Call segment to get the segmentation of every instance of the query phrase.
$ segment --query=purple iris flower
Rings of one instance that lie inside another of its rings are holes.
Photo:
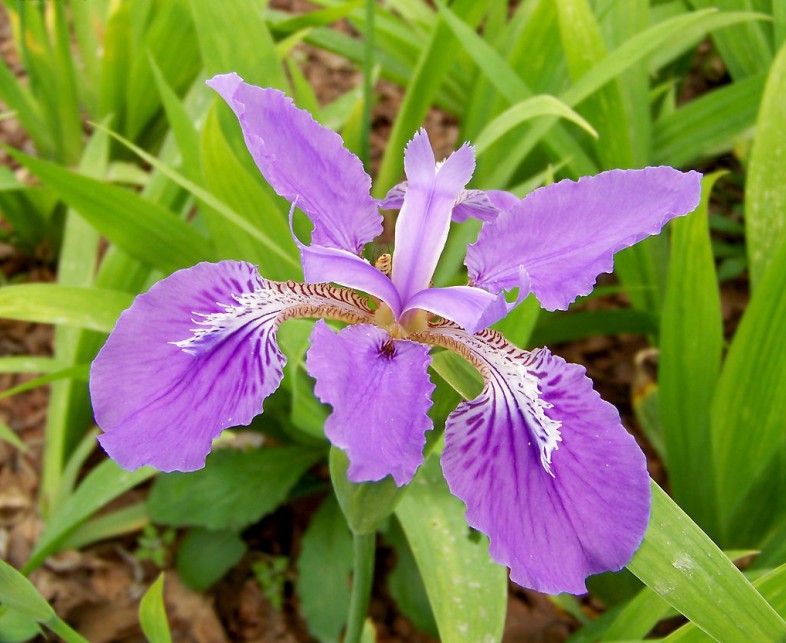
[[[475,165],[473,148],[465,145],[438,164],[425,131],[418,132],[407,146],[404,162],[407,180],[380,202],[370,197],[370,178],[335,133],[319,125],[280,91],[250,86],[232,73],[208,81],[238,116],[249,151],[274,191],[301,209],[314,224],[309,246],[298,241],[306,283],[268,281],[249,262],[202,263],[161,280],[124,312],[92,366],[90,386],[102,447],[124,468],[150,465],[164,471],[202,468],[213,439],[226,427],[249,424],[281,382],[285,358],[275,342],[280,323],[295,317],[317,318],[306,360],[319,399],[333,407],[324,429],[331,443],[347,452],[352,482],[376,481],[390,475],[398,486],[410,482],[422,461],[433,385],[427,372],[432,346],[454,350],[478,368],[486,384],[478,398],[461,403],[447,419],[441,464],[450,490],[466,504],[468,524],[489,536],[491,557],[510,568],[513,582],[541,591],[583,593],[587,575],[623,568],[642,540],[649,518],[650,492],[645,458],[612,406],[599,397],[581,366],[570,364],[543,348],[530,352],[515,347],[488,327],[511,309],[503,294],[517,287],[520,299],[532,292],[547,310],[564,309],[579,295],[589,294],[599,273],[612,271],[613,253],[659,231],[668,220],[694,210],[700,197],[700,174],[663,167],[607,172],[575,182],[566,180],[535,191],[522,200],[508,193],[466,190]],[[483,218],[483,228],[465,256],[470,285],[434,288],[430,285],[452,219]],[[379,206],[400,208],[395,229],[395,247],[388,270],[371,265],[359,253],[383,230]],[[324,318],[348,323],[338,332],[325,323]]]

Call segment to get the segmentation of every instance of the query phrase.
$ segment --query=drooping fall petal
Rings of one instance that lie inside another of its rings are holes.
[[[203,263],[173,274],[154,285],[148,292],[137,297],[131,307],[123,313],[92,366],[89,384],[97,423],[104,432],[98,439],[111,457],[128,470],[147,464],[164,471],[191,471],[203,466],[213,439],[226,427],[249,424],[262,410],[262,401],[280,385],[285,358],[276,344],[276,330],[287,315],[310,316],[321,309],[350,321],[367,321],[371,315],[351,292],[328,287],[266,281],[260,277],[254,265],[225,260],[216,264]]]
[[[449,488],[466,503],[468,523],[490,537],[490,552],[495,561],[510,567],[513,582],[546,593],[584,593],[586,576],[620,568],[627,564],[643,538],[649,518],[650,490],[644,455],[621,424],[617,410],[598,396],[582,367],[568,363],[543,348],[529,354],[514,347],[490,330],[473,337],[457,329],[445,332],[465,348],[484,372],[486,387],[473,401],[463,402],[447,420],[442,465]]]
[[[346,451],[350,464],[348,472],[349,479],[355,482],[376,481],[390,474],[398,486],[409,483],[422,461],[426,433],[433,425],[427,414],[434,388],[426,372],[430,361],[427,346],[406,340],[395,340],[379,327],[366,324],[350,326],[336,333],[321,321],[316,324],[311,337],[312,345],[307,354],[307,370],[316,380],[315,393],[320,400],[332,406],[334,410],[325,423],[325,433],[334,445]]]

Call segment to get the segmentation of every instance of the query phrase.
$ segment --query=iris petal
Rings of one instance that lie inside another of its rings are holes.
[[[214,76],[208,83],[228,104],[239,119],[247,147],[263,175],[278,194],[301,208],[313,222],[312,240],[313,244],[342,249],[357,254],[382,231],[382,218],[378,211],[376,202],[369,194],[371,182],[359,159],[345,148],[339,135],[317,123],[308,112],[296,108],[291,99],[278,90],[246,84],[236,73]]]
[[[298,243],[303,267],[305,280],[310,283],[327,282],[334,282],[350,288],[355,288],[378,298],[388,304],[396,317],[401,313],[401,304],[398,292],[389,278],[361,257],[346,251],[314,245],[308,246]]]
[[[90,387],[96,420],[105,433],[98,438],[105,450],[123,467],[131,469],[148,464],[164,471],[189,471],[202,467],[213,440],[226,427],[246,425],[262,411],[262,401],[279,386],[285,360],[276,343],[276,331],[286,315],[308,316],[327,309],[335,317],[343,316],[349,321],[366,321],[371,315],[351,293],[322,285],[312,286],[266,281],[259,276],[256,267],[247,263],[226,261],[215,264],[204,263],[172,274],[135,299],[130,309],[123,313],[91,368]]]
[[[508,312],[508,307],[503,295],[495,295],[482,289],[468,286],[450,286],[452,287],[432,288],[421,291],[410,298],[408,307],[404,311],[419,309],[427,310],[446,319],[453,321],[472,334],[492,324],[506,316]]]
[[[430,361],[428,347],[407,340],[394,340],[381,328],[366,324],[350,326],[335,334],[324,322],[318,321],[311,337],[312,345],[307,354],[307,370],[316,380],[315,393],[320,400],[332,406],[333,410],[325,425],[325,433],[334,445],[346,451],[350,462],[348,477],[354,482],[376,481],[390,474],[398,486],[408,483],[423,460],[424,435],[433,425],[427,414],[434,388],[426,372]]]
[[[498,215],[518,203],[520,199],[510,192],[495,190],[484,191],[475,189],[471,190],[464,190],[460,193],[453,206],[451,220],[456,223],[462,223],[471,217],[484,221],[494,220]],[[401,209],[409,182],[405,181],[391,188],[379,205],[383,209]]]
[[[465,145],[455,152],[437,168],[434,155],[425,130],[420,130],[407,146],[405,154],[405,166],[408,182],[406,193],[395,227],[395,246],[391,277],[401,296],[402,304],[407,305],[409,297],[428,287],[447,238],[453,205],[471,176],[475,166],[474,153],[471,147]]]
[[[620,423],[617,411],[598,396],[581,366],[569,364],[542,348],[530,354],[509,344],[498,334],[488,330],[471,337],[457,330],[437,331],[459,343],[483,370],[487,384],[478,398],[461,404],[447,420],[442,466],[451,491],[467,504],[467,522],[490,537],[490,552],[495,561],[510,567],[513,582],[546,593],[584,593],[586,576],[620,568],[627,564],[643,537],[649,518],[650,490],[644,455]]]
[[[671,218],[689,213],[698,205],[701,189],[701,175],[696,172],[683,173],[668,167],[652,167],[641,170],[613,170],[575,181],[566,180],[536,190],[491,223],[485,223],[476,243],[468,248],[466,263],[473,284],[494,292],[520,287],[521,299],[531,290],[546,310],[565,309],[576,297],[591,292],[598,274],[612,271],[614,253],[660,231]],[[521,275],[526,275],[530,281],[522,283]]]

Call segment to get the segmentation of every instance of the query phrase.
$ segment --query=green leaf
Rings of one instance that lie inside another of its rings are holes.
[[[62,484],[63,466],[80,439],[92,433],[84,429],[94,420],[85,381],[67,379],[56,383],[51,387],[45,432],[42,479],[40,492],[42,511],[45,517],[56,506],[55,495],[62,498],[66,490]],[[98,231],[74,210],[69,208],[67,212],[57,268],[58,287],[90,288],[95,283],[100,241]],[[98,333],[86,332],[80,327],[61,326],[55,327],[54,350],[55,358],[65,366],[86,365],[94,357],[99,339]],[[83,153],[78,169],[81,174],[100,180],[106,175],[110,140],[104,132],[94,131]],[[98,299],[93,301],[80,301],[80,297],[70,297],[63,303],[69,306],[83,304],[82,312],[102,312],[113,301],[111,295],[104,300],[100,291],[86,291],[84,295]],[[108,311],[107,326],[111,327],[122,309],[130,304],[130,296],[121,297],[116,312]],[[68,483],[67,492],[71,491],[73,483]],[[94,446],[95,442],[93,435],[90,441]]]
[[[297,564],[298,572],[296,590],[300,600],[300,607],[311,634],[320,641],[338,643],[341,632],[345,624],[350,601],[350,576],[353,564],[353,547],[351,535],[335,497],[331,495],[324,502],[312,518],[301,542],[301,551]]]
[[[713,31],[712,36],[714,43],[730,73],[735,80],[745,78],[766,71],[772,59],[772,51],[764,25],[749,23],[744,23]],[[746,0],[689,0],[689,4],[696,8],[716,7],[725,11],[744,10],[756,5],[756,1]]]
[[[110,131],[111,135],[156,169],[182,187],[187,190],[231,224],[237,227],[252,240],[260,242],[271,255],[275,255],[275,260],[282,263],[299,268],[299,262],[293,256],[293,252],[288,252],[282,248],[280,244],[271,239],[264,230],[254,225],[245,218],[207,191],[175,170],[170,166],[140,148],[116,133]],[[293,247],[293,244],[289,243],[284,247]]]
[[[51,163],[25,155],[8,147],[9,154],[32,172],[100,232],[128,253],[144,263],[157,268],[168,274],[176,270],[214,257],[214,253],[209,243],[194,228],[177,218],[172,212],[153,202],[127,190],[71,172]]]
[[[37,635],[41,635],[42,631],[37,622],[29,617],[9,608],[0,606],[0,640],[4,643],[22,643],[34,639]]]
[[[595,335],[607,335],[623,333],[628,333],[644,335],[656,333],[657,329],[657,318],[652,314],[646,311],[631,309],[611,309],[603,310],[582,311],[566,314],[554,314],[542,317],[539,325],[535,327],[529,340],[529,345],[534,346],[547,345],[564,342]]]
[[[464,43],[467,52],[500,95],[513,104],[532,97],[533,93],[531,88],[496,50],[456,15],[453,10],[440,5],[440,13],[442,18],[460,42]],[[566,131],[561,128],[555,117],[546,117],[534,125],[530,134],[514,144],[512,151],[506,148],[506,160],[483,180],[496,187],[507,185],[513,173],[524,157],[528,154],[556,122],[554,130],[544,142],[558,159],[566,158],[576,174],[582,175],[595,173],[596,165],[578,144]],[[473,132],[468,131],[467,136],[473,136]]]
[[[337,6],[322,10],[316,10],[296,15],[291,18],[275,23],[275,31],[284,34],[291,34],[306,29],[321,26],[329,25],[345,17],[357,8],[363,6],[365,0],[350,0]]]
[[[479,395],[483,387],[483,380],[477,369],[466,360],[454,352],[448,351],[443,351],[434,355],[432,359],[431,368],[466,400],[471,400]]]
[[[4,561],[0,560],[0,603],[14,610],[39,622],[45,622],[55,617],[55,612],[31,582],[16,569]]]
[[[747,534],[760,534],[774,516],[772,506],[779,506],[786,483],[776,472],[783,470],[778,458],[786,453],[782,420],[786,415],[786,345],[781,331],[786,325],[786,242],[773,257],[754,294],[731,343],[715,392],[711,409],[712,441],[721,524],[725,544],[736,546],[734,539],[740,538],[743,527]]]
[[[24,569],[28,573],[39,566],[49,555],[58,551],[61,544],[72,532],[90,516],[113,500],[132,488],[155,475],[156,471],[148,467],[144,467],[132,472],[121,469],[114,461],[106,459],[92,470],[80,484],[76,491],[63,502],[49,519]]]
[[[786,637],[786,623],[761,596],[727,557],[656,484],[652,483],[652,514],[649,527],[641,545],[627,568],[672,606],[683,614],[709,635],[721,641],[777,641]]]
[[[13,429],[3,422],[0,422],[0,441],[3,441],[11,445],[19,450],[24,454],[27,450],[27,446],[19,437]]]
[[[228,249],[233,245],[236,258],[245,256],[259,265],[262,273],[268,278],[281,280],[299,277],[301,273],[299,260],[291,235],[286,214],[281,207],[282,201],[272,190],[247,172],[242,162],[235,156],[220,127],[217,111],[213,109],[209,113],[202,135],[200,153],[206,186],[224,208],[231,208],[234,215],[228,216],[215,202],[202,201],[212,209],[206,213],[208,225],[215,231],[223,230],[223,238],[218,239],[219,247]],[[249,225],[254,232],[249,234]]]
[[[140,39],[138,51],[144,55],[133,56],[131,69],[125,85],[125,103],[127,116],[123,132],[134,141],[143,133],[154,126],[161,104],[158,92],[150,91],[156,72],[152,70],[151,60],[157,61],[162,78],[176,92],[183,92],[189,87],[201,68],[200,54],[188,0],[170,0],[156,5]]]
[[[385,534],[385,541],[393,546],[395,553],[396,566],[388,576],[388,588],[398,607],[405,616],[420,630],[435,638],[440,635],[432,612],[427,593],[413,554],[398,521],[391,523]]]
[[[754,125],[765,83],[766,76],[761,74],[725,86],[708,93],[665,115],[654,124],[653,135],[653,154],[652,159],[654,163],[681,166],[708,155],[732,149],[737,139]]]
[[[416,66],[406,86],[407,90],[392,129],[374,186],[374,194],[380,198],[387,190],[399,181],[403,166],[403,153],[405,145],[421,124],[449,67],[460,49],[456,46],[456,36],[441,17],[422,48]],[[481,19],[488,1],[458,0],[451,7],[454,13],[465,20],[470,27],[474,28]]]
[[[62,542],[62,550],[72,549],[79,550],[98,541],[117,538],[143,529],[150,521],[145,502],[139,502],[126,507],[102,514],[83,523]]]
[[[290,419],[293,425],[321,443],[325,442],[324,423],[329,414],[329,408],[318,400],[313,393],[314,381],[307,372],[305,362],[307,350],[310,346],[310,337],[313,327],[313,322],[304,320],[292,320],[282,325],[278,333],[279,346],[287,359],[282,385],[291,392],[291,408]]]
[[[120,313],[131,305],[132,297],[126,293],[95,288],[84,288],[64,286],[56,284],[22,284],[0,288],[0,316],[4,318],[85,328],[107,333],[111,331]]]
[[[142,630],[149,641],[156,643],[171,643],[172,640],[164,603],[164,573],[161,572],[155,582],[152,583],[141,599],[139,609],[139,619]]]
[[[262,15],[264,3],[253,0],[235,0],[226,3],[208,2],[201,0],[191,0],[191,10],[204,63],[210,76],[232,70],[236,72],[248,82],[257,85],[285,89],[287,85],[286,77],[275,50],[274,44]]]
[[[99,91],[98,103],[99,107],[99,116],[114,115],[114,125],[122,130],[125,119],[125,91],[130,73],[131,64],[136,53],[133,40],[131,15],[134,3],[121,3],[113,8],[105,27],[101,65],[101,75],[98,87]]]
[[[14,110],[17,118],[25,131],[31,138],[40,154],[52,153],[53,143],[50,136],[50,131],[45,125],[41,116],[38,103],[34,100],[29,90],[15,76],[4,61],[0,61],[0,98],[8,108]]]
[[[475,143],[476,154],[479,156],[493,144],[517,126],[531,119],[547,115],[559,116],[577,124],[591,135],[597,138],[598,134],[592,126],[581,116],[557,98],[549,95],[539,95],[519,102],[503,112],[486,125],[482,131],[478,134]]]
[[[204,591],[219,580],[233,567],[241,560],[247,548],[245,542],[234,531],[224,530],[213,531],[206,529],[196,528],[188,531],[180,544],[176,559],[176,567],[181,580],[188,586],[197,591]]]
[[[629,167],[633,164],[631,133],[626,124],[630,120],[626,113],[619,81],[616,79],[601,86],[581,103],[580,111],[598,128],[599,138],[593,145],[602,168]],[[606,47],[597,21],[587,0],[563,0],[557,4],[561,38],[570,75],[575,83],[607,57]],[[571,104],[577,105],[578,101]]]
[[[711,441],[709,409],[720,369],[723,338],[723,333],[720,299],[708,226],[708,205],[712,187],[721,174],[715,173],[704,178],[701,204],[694,213],[672,222],[671,251],[666,294],[662,316],[658,375],[660,415],[666,450],[666,461],[674,498],[687,513],[711,534],[716,532],[716,502],[711,449],[706,448]],[[703,471],[702,475],[696,477],[696,471]]]
[[[347,474],[349,462],[346,452],[336,447],[331,447],[329,460],[331,477],[334,490],[349,527],[356,536],[374,534],[379,528],[381,524],[392,512],[404,494],[406,487],[397,487],[390,475],[379,481],[356,483],[349,481]]]
[[[65,379],[78,379],[84,381],[89,380],[89,365],[84,364],[70,367],[30,380],[4,391],[0,392],[0,399],[4,399],[49,383]]]
[[[633,598],[627,602],[616,606],[605,612],[599,617],[580,629],[571,636],[570,643],[592,643],[596,641],[619,641],[643,639],[659,621],[674,613],[673,609],[657,594],[648,588],[644,588]]]
[[[199,163],[199,134],[186,108],[166,80],[154,58],[151,55],[149,60],[157,88],[173,135],[177,144],[186,176],[195,181],[201,178]]]
[[[746,242],[748,253],[750,274],[753,291],[760,284],[778,249],[786,243],[786,112],[783,108],[786,91],[786,44],[778,54],[770,70],[763,96],[756,126],[756,132],[751,153],[745,193],[745,212]]]
[[[767,20],[768,16],[751,12],[733,12],[721,13],[714,9],[708,9],[670,18],[652,26],[629,39],[611,52],[558,97],[570,106],[574,106],[597,91],[607,83],[613,80],[632,65],[658,50],[661,46],[691,30],[700,27],[708,31],[737,23],[755,20]]]
[[[395,512],[410,545],[427,591],[441,639],[445,643],[502,639],[507,603],[507,574],[505,568],[497,565],[488,557],[488,539],[470,530],[466,523],[463,504],[450,493],[442,477],[437,457],[431,457],[421,468]]]
[[[278,507],[286,498],[290,490],[300,478],[320,457],[319,452],[298,447],[273,447],[244,451],[228,448],[219,449],[210,454],[203,469],[189,473],[172,473],[160,475],[154,483],[148,500],[150,515],[155,522],[175,526],[196,526],[217,530],[222,529],[239,530],[255,522]]]
[[[782,614],[786,612],[786,563],[754,581],[753,585],[775,610]],[[707,640],[707,636],[692,623],[688,623],[674,632],[663,640],[669,643],[689,643]],[[739,638],[740,642],[754,640],[750,638]],[[730,638],[722,640],[733,640]]]

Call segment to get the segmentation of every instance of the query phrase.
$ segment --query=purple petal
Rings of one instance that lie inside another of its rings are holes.
[[[376,297],[388,304],[396,317],[401,313],[401,304],[398,292],[389,278],[362,258],[347,251],[319,246],[305,246],[298,243],[306,281],[311,283],[326,282],[333,282],[363,291]]]
[[[471,337],[447,330],[452,337],[467,346],[486,377],[486,387],[478,398],[461,404],[447,420],[442,466],[451,491],[465,502],[469,524],[490,536],[490,552],[495,561],[510,567],[513,582],[546,593],[584,593],[586,576],[626,566],[642,539],[649,520],[650,490],[644,455],[620,423],[618,412],[595,393],[583,367],[567,363],[543,348],[529,354],[514,347],[490,330]]]
[[[503,212],[521,200],[509,192],[501,191],[463,190],[454,206],[452,214],[452,221],[458,223],[464,222],[470,217],[485,221],[493,221]]]
[[[427,374],[430,359],[427,347],[410,341],[393,339],[379,327],[367,324],[346,327],[336,334],[324,322],[318,321],[311,336],[312,345],[307,354],[307,370],[316,380],[315,393],[322,402],[330,404],[334,410],[325,423],[326,435],[334,445],[346,451],[350,462],[348,477],[354,482],[377,481],[391,474],[398,487],[408,483],[423,460],[422,452],[425,442],[425,432],[433,427],[427,415],[434,387]]]
[[[352,321],[370,320],[370,314],[342,292],[323,286],[307,286],[266,281],[259,276],[255,265],[225,260],[217,264],[204,263],[172,274],[135,299],[130,309],[124,312],[91,367],[90,387],[96,420],[105,433],[98,438],[105,450],[123,467],[131,469],[147,464],[165,471],[189,471],[202,467],[213,440],[225,427],[246,425],[262,411],[262,402],[280,383],[285,360],[276,343],[276,332],[283,318],[299,311],[304,317],[323,309]]]
[[[395,248],[392,267],[392,279],[398,290],[405,306],[412,295],[428,287],[438,260],[446,242],[453,205],[462,190],[471,177],[475,164],[474,153],[471,147],[465,145],[455,152],[437,168],[432,148],[425,130],[420,130],[408,145],[405,154],[405,169],[408,181],[405,198],[395,226]]]
[[[505,317],[509,312],[503,295],[495,295],[482,289],[468,286],[451,286],[453,287],[432,288],[419,292],[410,298],[408,306],[404,312],[415,309],[427,310],[448,320],[455,322],[469,333],[473,334],[482,329]]]
[[[364,245],[382,232],[382,220],[376,202],[369,194],[371,182],[359,159],[347,150],[338,134],[318,124],[308,112],[296,108],[291,99],[280,91],[246,84],[236,73],[216,76],[206,83],[228,103],[240,121],[247,147],[263,175],[278,194],[301,208],[313,222],[312,242],[319,245],[360,253]]]
[[[497,190],[484,191],[480,190],[463,190],[455,201],[452,212],[451,220],[456,223],[461,223],[472,217],[484,221],[494,220],[499,214],[510,208],[521,200],[513,194],[505,191]],[[402,207],[407,190],[408,182],[404,181],[391,188],[383,200],[378,204],[381,209],[398,209]]]
[[[567,180],[538,189],[493,222],[484,224],[477,242],[469,247],[465,263],[473,284],[494,292],[520,287],[522,298],[529,292],[521,281],[523,274],[543,307],[549,310],[564,309],[578,296],[588,294],[592,289],[598,274],[612,271],[614,253],[660,231],[668,220],[691,212],[698,205],[701,189],[701,175],[696,172],[683,173],[668,167],[651,167],[641,170],[613,170],[575,182]]]
[[[406,193],[407,187],[407,181],[403,181],[390,189],[384,198],[379,203],[379,207],[382,209],[399,209],[402,207]]]

